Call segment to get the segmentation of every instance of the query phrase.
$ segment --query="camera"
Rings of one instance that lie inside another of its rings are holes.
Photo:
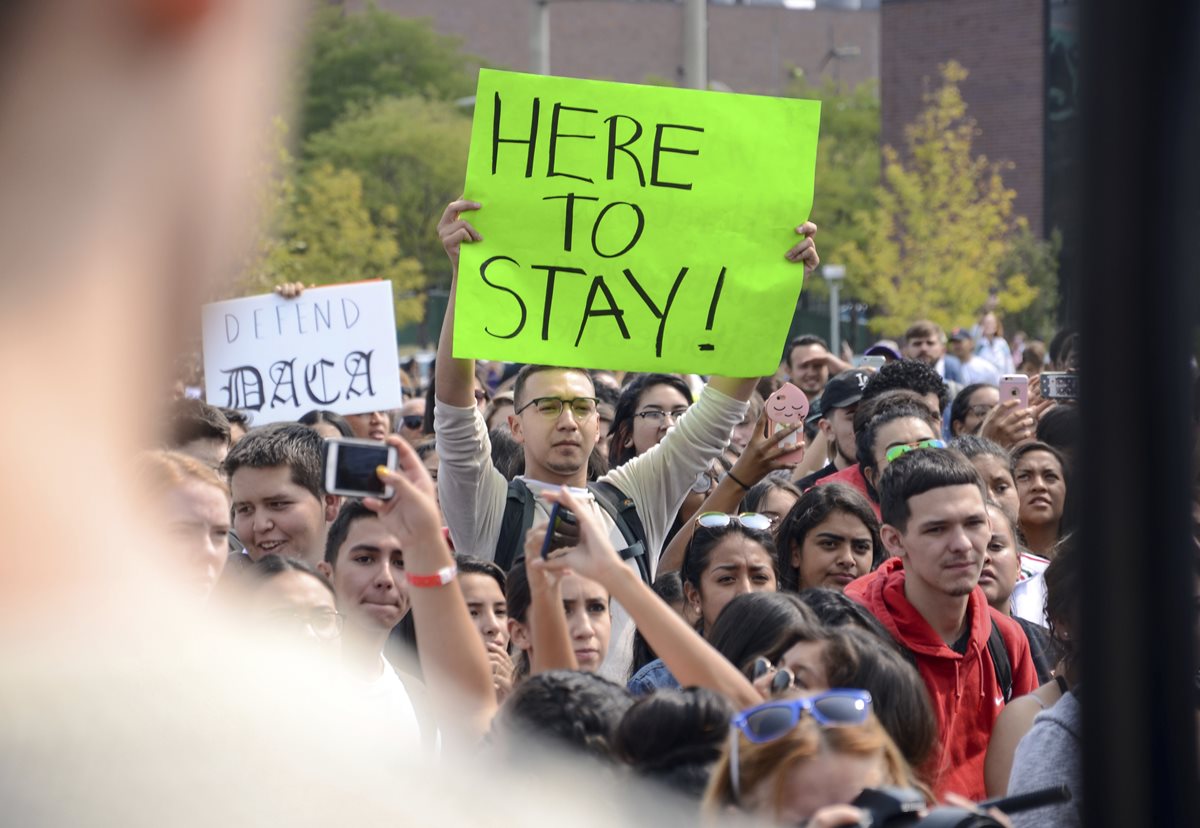
[[[923,828],[988,828],[1002,824],[986,814],[960,807],[940,806],[927,810],[924,796],[916,789],[895,787],[867,788],[850,804],[867,812],[869,819],[864,825],[897,828],[916,826]],[[1024,794],[979,803],[979,809],[995,808],[1005,813],[1013,813],[1068,801],[1072,798],[1069,790],[1064,784]]]

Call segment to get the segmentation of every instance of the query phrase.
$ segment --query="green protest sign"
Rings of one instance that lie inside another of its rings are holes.
[[[802,284],[803,268],[783,256],[799,239],[794,230],[811,211],[820,102],[580,80],[484,70],[480,71],[465,193],[484,207],[467,215],[484,240],[462,246],[456,300],[454,355],[460,357],[615,369],[755,376],[774,372]]]

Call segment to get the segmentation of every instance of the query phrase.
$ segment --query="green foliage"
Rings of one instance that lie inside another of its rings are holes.
[[[313,136],[308,143],[306,176],[323,165],[355,171],[363,181],[363,200],[375,223],[390,232],[404,254],[417,259],[434,284],[449,285],[449,266],[437,236],[436,224],[446,204],[462,193],[470,136],[470,121],[458,106],[416,98],[394,99],[389,97],[366,109],[350,112],[328,130]]]
[[[880,105],[876,83],[867,81],[850,90],[830,79],[818,87],[800,76],[793,80],[787,91],[788,96],[821,101],[822,106],[812,218],[819,226],[818,245],[824,261],[841,263],[830,255],[848,245],[863,246],[867,236],[866,228],[855,221],[855,213],[869,209],[875,203],[875,192],[880,183]],[[822,296],[827,295],[827,288],[823,279],[809,279],[805,286],[805,291]]]
[[[417,96],[438,100],[452,100],[473,94],[474,80],[469,68],[479,61],[461,52],[458,40],[435,33],[428,21],[408,19],[371,5],[357,13],[346,13],[341,7],[323,4],[312,16],[303,69],[308,80],[301,104],[300,133],[301,139],[328,128],[350,108],[367,106],[385,97]]]
[[[925,94],[926,108],[906,130],[907,157],[903,159],[891,146],[884,146],[883,183],[875,190],[876,205],[854,215],[864,235],[861,240],[835,247],[825,260],[846,262],[851,291],[873,306],[872,329],[881,334],[902,331],[913,320],[926,317],[946,328],[970,324],[993,290],[998,292],[1001,310],[1012,315],[1030,306],[1039,294],[1023,269],[1004,269],[1013,262],[1014,236],[1028,231],[1025,219],[1013,215],[1014,190],[1004,187],[1002,172],[1007,166],[973,154],[972,145],[978,131],[975,121],[969,117],[959,87],[968,72],[952,61],[942,66],[942,86]]]
[[[403,256],[389,227],[377,225],[364,203],[362,179],[353,171],[334,169],[329,163],[316,167],[297,183],[289,154],[282,147],[283,125],[280,129],[279,170],[263,196],[272,208],[273,223],[262,237],[240,287],[243,294],[263,293],[284,282],[301,282],[306,285],[327,285],[377,278],[391,280],[396,300],[395,306],[397,326],[422,319],[423,303],[420,293],[426,278],[417,260]],[[384,210],[384,218],[394,220],[394,211]]]
[[[1041,240],[1024,226],[1014,234],[1010,253],[999,270],[999,280],[1002,285],[1017,274],[1025,274],[1026,281],[1037,293],[1032,302],[1022,310],[1013,312],[1005,304],[1005,294],[999,297],[1001,310],[1005,311],[1004,324],[1007,333],[1026,332],[1029,338],[1048,341],[1058,328],[1058,259],[1062,244],[1061,234],[1057,229],[1053,231],[1049,240]]]

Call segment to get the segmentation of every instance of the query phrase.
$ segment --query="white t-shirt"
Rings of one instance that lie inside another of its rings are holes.
[[[1010,607],[1012,615],[1029,621],[1044,627],[1048,626],[1045,611],[1046,590],[1043,573],[1049,564],[1049,560],[1024,551],[1020,556],[1020,569],[1017,582],[1010,598]]]

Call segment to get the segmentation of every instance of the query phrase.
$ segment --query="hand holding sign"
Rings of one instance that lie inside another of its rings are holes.
[[[452,263],[461,252],[461,271],[455,287],[454,356],[599,367],[749,376],[768,373],[776,367],[780,343],[787,332],[802,281],[788,263],[818,264],[812,223],[784,224],[788,216],[806,215],[811,205],[820,103],[482,71],[480,77],[466,192],[471,198],[450,205],[438,229]],[[795,232],[804,237],[780,258],[778,252]],[[468,222],[459,215],[482,204],[488,208]]]

